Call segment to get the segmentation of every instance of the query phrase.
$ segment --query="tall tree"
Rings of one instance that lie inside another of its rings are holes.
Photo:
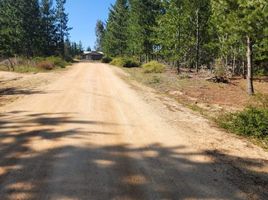
[[[1,0],[0,3],[0,55],[8,57],[14,56],[14,55],[19,53],[20,49],[21,36],[22,30],[20,16],[20,10],[18,9],[20,5],[20,0]]]
[[[95,33],[96,33],[96,37],[95,50],[100,51],[102,51],[102,45],[104,37],[105,30],[104,23],[100,20],[98,20],[96,24]]]
[[[58,40],[58,44],[60,55],[64,57],[65,55],[64,48],[65,50],[64,46],[65,38],[66,40],[69,35],[69,32],[70,28],[68,26],[68,15],[65,10],[65,8],[66,0],[56,0],[56,20],[57,30]]]
[[[41,28],[42,46],[43,54],[47,56],[49,56],[55,54],[56,46],[56,27],[55,25],[56,21],[55,10],[53,7],[53,1],[51,0],[42,0],[41,3],[40,9],[41,13]]]
[[[61,55],[64,56],[64,52],[71,46],[71,42],[68,39],[68,31],[70,30],[67,25],[68,21],[68,16],[64,8],[66,0],[56,0],[56,10],[53,6],[53,0],[0,0],[0,57],[8,58],[16,56],[25,56],[29,57],[40,56]]]
[[[117,0],[115,4],[111,7],[108,20],[107,21],[105,34],[104,39],[104,48],[105,52],[112,56],[116,56],[123,55],[127,53],[127,41],[128,13],[128,4],[127,0]]]
[[[40,38],[41,22],[41,18],[40,14],[39,1],[37,0],[21,0],[21,6],[19,7],[21,14],[21,22],[22,30],[23,30],[21,35],[23,39],[21,40],[22,44],[21,48],[23,52],[23,54],[29,57],[40,54],[40,44],[41,36]]]
[[[157,17],[160,13],[161,9],[161,1],[157,0],[130,0],[130,23],[129,28],[130,32],[130,36],[128,39],[130,45],[131,43],[131,48],[132,49],[134,53],[135,51],[139,52],[144,55],[145,55],[145,60],[149,60],[152,59],[154,52],[154,48],[155,48],[154,44],[155,32],[155,27],[157,26],[157,22],[156,21]]]
[[[158,23],[157,30],[156,28],[157,34],[156,43],[159,47],[159,54],[167,61],[172,62],[173,66],[175,64],[179,73],[180,69],[180,66],[183,61],[186,54],[187,53],[188,43],[189,36],[188,21],[187,15],[185,15],[185,5],[184,1],[180,0],[164,0],[163,3],[163,14],[159,16],[157,21]]]
[[[217,20],[217,25],[222,34],[221,33],[220,37],[229,39],[234,37],[227,35],[235,35],[237,40],[242,42],[246,50],[245,60],[247,61],[247,70],[248,94],[250,95],[254,94],[253,79],[253,69],[254,65],[253,60],[253,53],[257,49],[253,47],[259,46],[258,42],[263,41],[260,37],[264,37],[265,33],[265,28],[268,24],[267,18],[265,18],[267,9],[267,4],[266,0],[251,0],[247,1],[237,0],[232,1],[226,0],[214,0],[212,3],[214,11],[214,16]]]

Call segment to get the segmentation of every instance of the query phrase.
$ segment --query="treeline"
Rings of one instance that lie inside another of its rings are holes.
[[[252,82],[252,73],[257,70],[263,72],[268,71],[268,5],[267,0],[157,0],[117,0],[115,4],[111,6],[108,19],[105,23],[98,22],[99,31],[98,44],[105,53],[113,57],[120,56],[132,56],[137,58],[144,62],[155,59],[167,62],[177,67],[179,73],[181,67],[186,67],[197,71],[201,68],[214,69],[216,65],[222,66],[230,71],[234,74],[247,75],[248,79],[248,94],[254,93]]]
[[[23,56],[29,58],[38,56],[42,56],[46,57],[51,56],[60,56],[66,59],[70,58],[76,55],[81,54],[83,45],[70,42],[68,38],[69,34],[68,33],[70,29],[68,26],[68,15],[65,10],[64,5],[65,7],[66,0],[56,0],[55,5],[53,0],[0,0],[0,57],[8,58],[16,56]]]

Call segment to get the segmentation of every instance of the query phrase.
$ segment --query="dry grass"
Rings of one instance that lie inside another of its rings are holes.
[[[209,76],[209,72],[204,72],[199,74],[187,72],[185,71],[178,75],[175,69],[170,69],[161,74],[156,73],[144,74],[141,68],[135,68],[133,69],[124,69],[130,74],[132,78],[140,82],[153,88],[162,93],[165,93],[177,99],[181,103],[183,103],[192,107],[204,110],[211,111],[215,113],[219,111],[219,110],[224,111],[242,110],[246,106],[252,103],[256,98],[249,97],[246,92],[246,80],[240,77],[236,77],[232,79],[229,84],[220,83],[216,83],[210,82],[204,79]],[[268,94],[268,83],[267,79],[263,78],[262,80],[257,80],[254,82],[256,93]]]
[[[236,77],[230,80],[230,83],[226,84],[222,83],[214,83],[205,80],[209,74],[203,73],[199,74],[184,72],[182,74],[178,75],[175,70],[170,69],[161,74],[154,73],[144,74],[142,69],[138,68],[133,69],[123,69],[130,74],[129,78],[153,88],[161,94],[165,94],[172,98],[176,99],[181,104],[201,114],[210,120],[215,125],[216,125],[218,117],[225,113],[241,111],[250,105],[254,106],[259,105],[263,106],[268,104],[267,98],[268,94],[268,81],[267,76],[254,81],[255,89],[258,95],[251,97],[248,96],[246,92],[246,80],[240,77]],[[248,139],[254,143],[268,150],[268,141],[267,136],[265,139],[249,136]]]

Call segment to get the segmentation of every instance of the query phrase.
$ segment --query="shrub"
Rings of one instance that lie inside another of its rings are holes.
[[[257,137],[258,138],[268,138],[268,109],[266,108],[258,108],[250,107],[243,110],[245,111],[234,113],[228,114],[222,115],[224,116],[219,117],[218,122],[221,127],[229,130],[238,134]]]
[[[60,57],[50,56],[52,57],[47,57],[46,60],[47,61],[54,64],[56,67],[60,67],[63,68],[67,66],[68,64],[65,60]]]
[[[102,58],[102,63],[110,63],[113,59],[110,57],[106,56]]]
[[[132,58],[123,57],[119,57],[114,59],[113,59],[111,63],[111,64],[116,66],[129,68],[134,67],[139,67],[140,65],[140,63],[134,59]]]
[[[142,66],[144,73],[162,73],[164,71],[165,67],[164,65],[156,61],[152,61],[150,62],[142,65]]]
[[[47,70],[51,70],[54,69],[55,66],[54,63],[53,63],[49,61],[41,61],[41,62],[37,64],[37,67],[41,69]]]
[[[111,62],[110,64],[121,67],[125,66],[124,65],[124,59],[121,57],[117,57],[119,58],[114,58]]]
[[[125,58],[124,61],[124,66],[122,66],[128,68],[139,67],[140,65],[140,63],[134,59],[132,58]]]

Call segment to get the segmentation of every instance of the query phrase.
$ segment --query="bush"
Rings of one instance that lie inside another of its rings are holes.
[[[42,61],[38,63],[37,66],[38,68],[46,70],[51,70],[55,68],[55,66],[52,62],[48,61]]]
[[[49,62],[54,64],[56,67],[60,67],[63,68],[67,66],[68,64],[65,60],[60,57],[50,56],[52,57],[47,57],[45,60]]]
[[[125,58],[124,61],[124,66],[122,66],[128,68],[139,67],[140,65],[140,63],[134,59],[132,58]]]
[[[110,57],[106,56],[102,58],[102,63],[110,63],[113,59]]]
[[[124,66],[124,62],[125,62],[123,58],[119,57],[118,58],[114,58],[111,62],[110,64],[117,66],[122,67]]]
[[[111,63],[111,64],[116,66],[130,68],[135,67],[139,67],[140,65],[140,63],[134,59],[132,58],[123,57],[119,57],[114,59],[113,59]]]
[[[142,66],[144,73],[162,73],[164,71],[165,67],[164,65],[156,61],[152,61],[150,62],[142,65]]]
[[[258,138],[268,138],[268,109],[266,108],[258,108],[250,107],[243,110],[245,111],[235,113],[227,114],[220,117],[219,116],[218,122],[221,127],[229,130],[238,134],[257,137]]]

